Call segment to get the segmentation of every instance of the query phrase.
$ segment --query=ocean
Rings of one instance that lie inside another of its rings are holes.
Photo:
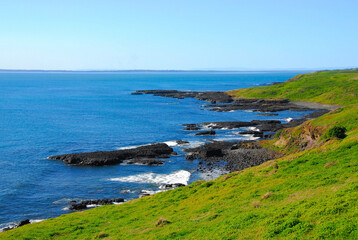
[[[179,140],[189,141],[191,147],[200,145],[208,139],[225,140],[233,140],[248,139],[248,136],[239,136],[236,130],[219,130],[217,136],[196,136],[192,133],[184,130],[183,124],[216,121],[249,121],[253,120],[297,118],[303,116],[303,112],[282,111],[278,116],[262,116],[250,111],[220,112],[201,110],[206,102],[193,99],[178,99],[158,97],[151,95],[130,95],[137,90],[158,89],[212,91],[223,91],[284,81],[302,72],[73,72],[44,72],[40,73],[0,72],[0,227],[10,223],[25,219],[40,220],[68,213],[68,201],[84,199],[123,198],[127,201],[137,197],[142,190],[158,191],[161,184],[170,183],[181,183],[188,184],[197,180],[213,179],[221,174],[221,172],[208,173],[195,171],[199,161],[188,161],[174,141]],[[122,165],[96,167],[68,166],[59,161],[46,159],[48,156],[69,153],[117,149],[147,144],[166,141],[179,155],[166,160],[165,164],[160,166]]]

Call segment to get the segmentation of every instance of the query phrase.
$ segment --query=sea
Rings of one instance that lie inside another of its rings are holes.
[[[162,184],[173,183],[189,184],[195,181],[214,179],[225,172],[221,170],[206,172],[197,171],[198,161],[187,161],[181,147],[176,144],[175,140],[184,140],[190,142],[186,147],[196,147],[210,140],[221,140],[232,141],[252,139],[252,137],[237,134],[240,129],[230,130],[219,130],[216,136],[194,136],[195,132],[185,131],[182,124],[218,121],[244,121],[272,119],[285,121],[289,118],[301,118],[305,112],[282,111],[278,116],[259,116],[257,112],[249,111],[219,112],[205,110],[204,106],[207,102],[189,98],[183,99],[168,98],[149,95],[131,95],[133,91],[153,89],[203,91],[224,91],[241,88],[264,86],[274,82],[282,82],[302,72],[0,72],[0,227],[26,219],[38,221],[68,213],[69,201],[74,200],[113,198],[123,198],[127,201],[138,197],[143,192],[151,193],[159,191]],[[179,154],[165,160],[165,165],[156,166],[130,165],[126,164],[97,167],[69,166],[60,161],[47,159],[51,155],[120,149],[164,141]]]

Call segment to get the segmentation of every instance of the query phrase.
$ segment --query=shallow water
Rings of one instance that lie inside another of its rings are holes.
[[[85,167],[67,166],[61,162],[45,158],[51,155],[102,150],[113,150],[125,147],[177,140],[189,140],[191,146],[198,146],[206,139],[246,139],[236,134],[237,130],[219,130],[217,136],[194,136],[192,132],[183,131],[181,124],[217,121],[250,121],[254,119],[286,119],[290,117],[296,118],[302,116],[303,112],[280,112],[279,116],[267,117],[248,111],[224,112],[202,111],[200,106],[207,103],[193,99],[182,100],[144,95],[129,95],[136,90],[145,89],[209,90],[228,90],[255,86],[272,82],[284,81],[298,74],[297,72],[269,73],[197,73],[182,72],[162,73],[135,73],[0,73],[0,224],[25,219],[42,219],[56,216],[68,212],[62,210],[70,199],[123,198],[127,200],[138,197],[139,191],[144,189],[157,191],[160,184],[177,182],[188,183],[196,180],[217,177],[220,173],[212,175],[196,172],[197,161],[186,161],[178,146],[174,146],[179,155],[166,160],[163,166],[120,165],[103,167]]]

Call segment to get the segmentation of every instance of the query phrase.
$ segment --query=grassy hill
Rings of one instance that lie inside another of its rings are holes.
[[[293,101],[303,101],[339,105],[348,105],[358,103],[358,70],[352,71],[347,70],[345,71],[324,71],[298,75],[284,83],[279,84],[266,87],[257,87],[235,90],[228,92],[235,97],[248,98],[282,98],[289,99]]]
[[[276,160],[269,161],[259,166],[222,176],[214,181],[202,181],[177,189],[130,201],[122,205],[104,206],[90,210],[65,215],[39,223],[28,225],[0,234],[0,239],[272,239],[358,239],[358,136],[357,71],[333,71],[300,75],[285,83],[272,86],[231,91],[230,93],[238,97],[273,98],[286,98],[297,101],[308,101],[335,104],[345,106],[319,118],[306,122],[298,127],[281,131],[274,140],[262,142],[267,146],[283,152],[285,156]],[[326,133],[335,126],[347,128],[346,137],[342,139],[333,137]]]

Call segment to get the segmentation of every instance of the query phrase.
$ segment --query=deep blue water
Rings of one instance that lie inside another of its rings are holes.
[[[297,72],[271,73],[204,73],[175,72],[171,73],[0,73],[0,224],[25,219],[40,219],[52,217],[69,212],[62,210],[67,204],[68,199],[88,199],[122,197],[128,200],[138,196],[138,191],[145,189],[158,190],[159,180],[182,169],[191,173],[189,183],[208,176],[194,172],[197,162],[186,161],[182,154],[167,160],[163,166],[120,165],[104,167],[84,167],[68,166],[58,161],[45,159],[50,155],[101,150],[113,150],[123,147],[176,140],[189,140],[194,144],[210,137],[196,136],[183,130],[181,124],[231,120],[248,121],[255,119],[283,119],[289,117],[300,117],[303,113],[285,111],[274,117],[257,116],[254,112],[240,111],[223,113],[199,110],[204,102],[193,99],[182,100],[144,95],[129,95],[133,91],[143,89],[210,90],[228,90],[249,87],[272,82],[284,81],[298,74]],[[141,183],[110,181],[109,178],[118,178],[149,173],[152,179]],[[241,137],[229,131],[221,131],[215,139]],[[128,193],[121,193],[127,189],[132,191]]]

